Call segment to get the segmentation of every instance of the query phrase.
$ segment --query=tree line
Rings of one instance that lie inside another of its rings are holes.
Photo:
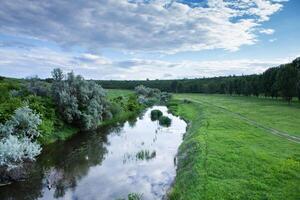
[[[297,97],[300,102],[300,57],[292,62],[275,67],[270,68],[261,74],[233,76],[206,78],[171,80],[140,80],[142,81],[134,80],[101,80],[97,82],[103,87],[109,89],[134,89],[136,86],[141,85],[152,88],[157,88],[162,91],[178,93],[198,93],[221,94],[252,96],[262,96],[275,98],[280,97],[288,101],[291,101],[293,97]]]

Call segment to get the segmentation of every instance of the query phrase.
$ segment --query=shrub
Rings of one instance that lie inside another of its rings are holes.
[[[8,120],[17,108],[21,106],[22,104],[22,102],[20,98],[6,98],[8,99],[2,102],[1,101],[0,108],[0,124],[2,121],[2,123]]]
[[[167,103],[171,98],[171,94],[166,92],[162,92],[160,95],[160,101],[163,103]]]
[[[7,169],[11,169],[21,165],[22,164],[24,160],[34,160],[36,156],[40,154],[41,150],[41,149],[40,145],[35,142],[33,142],[28,138],[19,138],[18,136],[10,135],[6,138],[1,140],[0,143],[0,166],[3,166],[7,168]]]
[[[54,99],[57,104],[58,109],[60,113],[63,117],[68,123],[79,124],[79,127],[85,130],[89,130],[96,129],[99,122],[106,118],[111,118],[112,116],[109,110],[109,104],[106,98],[106,94],[101,86],[97,84],[93,81],[86,81],[80,75],[75,76],[73,72],[69,73],[65,76],[60,69],[54,69],[52,73],[53,77],[52,94]]]
[[[46,81],[41,81],[37,76],[26,79],[28,80],[27,89],[29,92],[29,93],[40,96],[48,96],[50,93],[50,88],[49,83],[45,82]]]
[[[112,102],[110,105],[110,111],[113,116],[115,116],[122,112],[122,108],[121,105],[115,102]]]
[[[151,113],[151,120],[154,121],[159,119],[163,114],[160,110],[152,110]]]
[[[39,136],[38,126],[41,124],[41,120],[38,114],[36,114],[27,106],[25,106],[17,109],[11,119],[7,121],[4,125],[0,123],[0,166],[3,166],[9,169],[19,166],[23,163],[24,160],[34,160],[36,156],[40,153],[41,149],[40,145],[33,140]]]
[[[143,194],[135,193],[132,193],[128,194],[128,200],[142,200]]]
[[[14,89],[10,91],[10,96],[13,97],[18,97],[22,96],[22,91],[16,90]]]
[[[171,124],[171,119],[169,117],[165,116],[161,116],[159,119],[159,123],[162,127],[163,126],[169,127]]]
[[[39,115],[34,113],[28,106],[26,106],[17,109],[12,117],[12,119],[7,123],[9,127],[10,126],[13,127],[13,132],[15,132],[10,134],[18,133],[17,134],[22,136],[23,137],[27,137],[31,139],[32,139],[39,136],[38,126],[40,125],[42,121],[41,120]]]
[[[142,104],[149,106],[156,104],[164,104],[169,100],[171,96],[169,93],[163,92],[162,92],[158,89],[149,88],[142,85],[138,85],[140,86],[135,87],[135,91],[138,96],[138,101],[141,105]]]
[[[129,112],[134,112],[140,110],[140,106],[137,99],[136,95],[131,95],[128,100],[127,103],[126,110],[131,111]]]
[[[189,104],[193,102],[189,101],[191,100],[185,99],[182,101],[186,104]]]

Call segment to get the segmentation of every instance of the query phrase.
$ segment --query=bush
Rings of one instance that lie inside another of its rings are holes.
[[[138,85],[140,86],[135,87],[135,91],[138,96],[138,102],[141,104],[149,106],[156,104],[165,104],[171,97],[170,93],[162,92],[158,89],[149,88],[142,85]]]
[[[79,128],[86,130],[91,130],[96,129],[99,123],[105,118],[111,118],[112,116],[109,110],[109,104],[106,98],[106,94],[101,86],[97,84],[93,81],[86,81],[80,75],[75,76],[73,72],[68,73],[66,77],[60,69],[54,69],[52,73],[53,77],[52,94],[54,99],[57,104],[58,109],[60,113],[63,117],[66,122],[78,125],[79,123]]]
[[[34,113],[28,106],[26,106],[17,109],[11,119],[5,123],[4,127],[6,127],[11,131],[8,131],[4,134],[16,134],[22,137],[28,137],[30,140],[39,136],[38,126],[41,124],[42,120],[41,120],[39,115]]]
[[[151,120],[154,121],[159,119],[163,114],[160,110],[152,110],[151,113]]]
[[[0,123],[2,123],[8,120],[16,109],[22,105],[22,102],[20,98],[7,98],[7,99],[1,102],[0,107]]]
[[[166,92],[162,92],[160,96],[160,100],[162,103],[166,103],[171,99],[172,95],[171,94]]]
[[[131,95],[128,100],[127,103],[126,110],[130,111],[131,112],[135,112],[139,111],[141,107],[138,102],[136,95]]]
[[[122,112],[122,108],[121,105],[117,104],[119,103],[112,102],[110,105],[110,111],[113,116],[115,116]]]
[[[132,193],[128,194],[128,200],[142,200],[143,195],[138,193]]]
[[[1,140],[0,143],[0,166],[5,166],[8,170],[19,166],[26,160],[34,160],[36,156],[40,154],[41,150],[41,149],[40,145],[35,142],[33,142],[28,138],[20,138],[16,136],[12,135],[10,135],[6,138]]]
[[[19,166],[26,160],[34,160],[37,155],[41,152],[41,148],[39,144],[34,141],[39,135],[38,127],[41,123],[41,120],[38,114],[36,114],[27,106],[17,109],[11,119],[7,121],[4,125],[0,123],[0,166],[10,169]]]
[[[49,83],[45,82],[46,81],[42,81],[37,77],[31,77],[33,78],[29,78],[28,81],[29,82],[27,86],[27,90],[32,94],[34,94],[40,96],[48,96],[50,93],[50,88]]]
[[[161,116],[159,119],[159,124],[162,126],[169,127],[171,124],[171,119],[169,117],[165,116]]]
[[[193,102],[189,101],[191,100],[185,99],[182,101],[186,104],[189,104]]]

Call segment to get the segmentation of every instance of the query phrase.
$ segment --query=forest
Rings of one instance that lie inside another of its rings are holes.
[[[113,89],[113,88],[124,89],[132,89],[138,85],[144,85],[153,88],[157,88],[163,91],[178,93],[195,93],[218,94],[243,95],[246,96],[262,96],[276,98],[281,97],[288,101],[291,101],[293,97],[297,97],[300,101],[300,58],[296,58],[293,62],[270,68],[261,74],[237,76],[231,76],[206,78],[171,80],[144,80],[140,81],[132,80],[102,80],[97,82],[103,86],[103,87]]]

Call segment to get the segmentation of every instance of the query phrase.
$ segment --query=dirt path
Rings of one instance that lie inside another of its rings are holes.
[[[299,143],[300,145],[300,137],[294,136],[291,135],[285,132],[274,129],[261,124],[238,113],[236,113],[230,110],[220,106],[204,101],[196,100],[188,98],[178,98],[179,100],[183,100],[185,99],[190,101],[193,102],[205,105],[205,104],[217,108],[226,112],[240,119],[245,121],[249,124],[267,131],[268,132],[274,135],[276,135],[284,138],[293,142]]]

